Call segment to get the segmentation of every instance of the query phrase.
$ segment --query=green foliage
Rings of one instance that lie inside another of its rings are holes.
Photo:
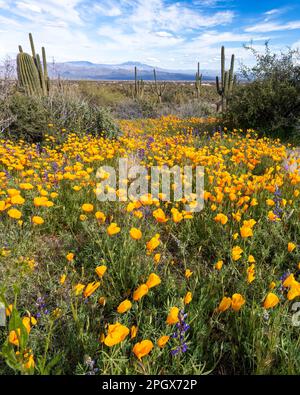
[[[267,43],[265,51],[262,55],[252,48],[249,48],[252,52],[256,59],[256,64],[252,68],[242,67],[242,73],[244,78],[247,82],[238,86],[231,98],[230,107],[226,115],[227,120],[230,124],[244,129],[249,128],[253,128],[269,135],[287,138],[295,137],[299,139],[300,103],[300,67],[295,63],[295,59],[300,55],[296,52],[289,49],[286,53],[276,54],[272,54]]]
[[[48,124],[50,116],[47,110],[43,105],[40,98],[32,96],[26,96],[16,93],[9,98],[9,108],[12,115],[12,121],[6,131],[6,133],[10,138],[17,139],[23,139],[29,142],[41,142],[48,129]]]
[[[126,83],[121,82],[108,84],[103,83],[96,81],[78,81],[78,89],[80,96],[81,96],[92,105],[95,106],[114,108],[118,106],[122,102],[126,99],[126,94],[122,91],[124,86]],[[71,81],[70,84],[74,84]]]
[[[117,137],[119,130],[112,118],[108,109],[91,104],[80,96],[77,91],[68,88],[64,90],[58,90],[50,96],[43,99],[43,104],[51,116],[51,121],[57,128],[62,129],[62,128],[77,133],[89,133],[93,135],[97,135],[102,134],[110,138]]]
[[[102,134],[109,138],[114,138],[118,136],[119,130],[112,118],[108,109],[91,105],[79,96],[62,92],[57,92],[52,96],[43,97],[31,96],[27,96],[17,93],[11,95],[6,103],[0,101],[0,113],[2,109],[2,104],[8,107],[9,113],[11,120],[4,134],[14,139],[23,139],[29,142],[43,142],[45,134],[48,134],[50,130],[47,124],[54,124],[57,137],[65,138],[67,134],[60,132],[62,128],[79,134],[88,133],[95,135]],[[8,110],[3,107],[3,112]]]

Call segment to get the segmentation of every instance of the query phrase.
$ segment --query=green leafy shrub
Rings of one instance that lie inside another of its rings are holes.
[[[300,67],[296,64],[295,60],[299,55],[297,52],[290,50],[286,53],[276,54],[272,54],[267,43],[265,51],[262,55],[252,48],[249,48],[253,53],[256,59],[256,65],[251,68],[243,66],[242,73],[245,83],[240,84],[235,90],[230,103],[229,109],[226,114],[227,122],[233,127],[237,127],[245,129],[252,128],[270,135],[274,137],[280,137],[287,138],[299,135],[300,115]]]
[[[44,106],[39,98],[29,97],[15,92],[8,100],[8,106],[12,116],[12,120],[5,132],[12,138],[15,139],[23,139],[29,142],[39,142],[43,140],[44,135],[48,130],[48,125],[50,114]]]

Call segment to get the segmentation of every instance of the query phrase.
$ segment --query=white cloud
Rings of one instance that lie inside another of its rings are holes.
[[[42,11],[41,7],[35,4],[28,3],[22,2],[16,2],[17,9],[18,8],[22,10],[23,9],[28,10],[34,12],[41,13]]]
[[[173,34],[170,33],[165,31],[160,31],[153,33],[158,37],[173,37]]]
[[[279,9],[272,9],[270,10],[266,12],[265,11],[265,15],[270,15],[268,16],[273,15],[280,13],[282,11]]]
[[[5,17],[5,16],[0,15],[0,23],[1,27],[17,27],[17,26],[21,27],[21,24],[17,21],[14,19]]]
[[[45,44],[49,61],[55,56],[56,61],[79,60],[87,60],[97,63],[120,63],[131,60],[151,63],[170,68],[194,68],[198,60],[203,64],[208,63],[210,68],[219,68],[220,58],[220,46],[225,43],[227,59],[234,52],[238,60],[249,60],[249,53],[242,48],[242,44],[253,39],[255,44],[274,36],[268,33],[278,29],[284,23],[273,23],[261,31],[249,26],[244,30],[241,22],[233,24],[236,20],[235,13],[230,9],[225,8],[231,0],[200,0],[171,2],[167,0],[26,0],[0,0],[0,24],[1,28],[0,59],[7,54],[14,56],[17,51],[18,44],[22,44],[24,50],[29,51],[28,32],[32,31],[37,50]],[[278,13],[271,9],[262,17],[277,18]],[[296,29],[295,25],[299,21],[289,22],[289,29]],[[222,9],[213,7],[222,5]]]
[[[97,14],[98,13],[103,16],[114,17],[120,16],[122,13],[121,9],[118,6],[107,3],[101,5],[100,4],[96,4],[94,7],[94,12],[95,10]]]
[[[150,30],[166,30],[174,32],[179,32],[185,29],[197,29],[227,24],[232,22],[234,17],[234,12],[229,10],[217,12],[213,14],[207,14],[195,9],[189,7],[184,3],[178,2],[167,6],[163,0],[137,0],[133,2],[129,0],[129,2],[132,6],[132,13],[121,22],[132,25],[133,29],[137,26]]]
[[[254,34],[225,32],[220,33],[217,31],[208,31],[194,38],[192,42],[197,42],[198,48],[217,44],[220,46],[225,43],[230,42],[234,42],[245,43],[251,41],[264,41],[268,39],[268,36],[259,36]]]
[[[7,2],[3,0],[0,0],[0,9],[7,9],[8,5],[7,7]]]
[[[65,27],[68,24],[75,24],[82,25],[82,20],[79,12],[77,8],[81,0],[43,0],[42,2],[38,0],[27,0],[25,1],[18,1],[11,5],[10,11],[12,15],[16,15],[23,18],[27,19],[35,23],[46,24],[50,22],[57,22],[61,24],[64,23]]]
[[[205,7],[209,7],[224,6],[228,4],[229,5],[231,4],[232,0],[194,0],[193,3],[193,5]]]
[[[281,31],[289,30],[300,29],[300,20],[298,21],[294,21],[283,24],[276,23],[270,22],[264,23],[260,23],[250,27],[245,28],[245,32],[264,33],[266,32]]]
[[[156,63],[160,63],[160,60],[154,57],[148,57],[147,56],[146,61]]]

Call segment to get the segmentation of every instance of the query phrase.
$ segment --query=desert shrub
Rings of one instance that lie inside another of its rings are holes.
[[[126,119],[147,118],[154,118],[158,116],[157,105],[153,101],[144,99],[144,100],[127,99],[117,105],[115,109],[113,109],[113,114],[117,117],[121,119]]]
[[[48,130],[48,126],[50,115],[45,107],[39,98],[29,97],[16,92],[8,98],[8,107],[11,114],[11,120],[5,131],[5,134],[14,139],[23,139],[29,142],[39,142],[43,140],[44,135]]]
[[[0,135],[4,135],[7,130],[9,126],[15,117],[14,116],[11,111],[9,104],[9,103],[6,97],[5,98],[1,97],[0,100]]]
[[[150,99],[145,99],[137,101],[136,100],[128,99],[118,104],[114,110],[113,108],[113,113],[117,118],[122,119],[154,118],[158,118],[162,116],[174,115],[181,118],[214,116],[215,112],[215,106],[205,101],[199,100],[200,101],[194,100],[185,101],[178,103],[170,103],[166,102],[158,103]]]
[[[175,115],[181,118],[185,118],[196,117],[200,118],[214,115],[215,111],[215,106],[205,101],[199,100],[190,100],[190,101],[175,105],[168,105],[166,104],[161,106],[159,110],[159,115],[166,115],[170,114]]]
[[[56,127],[65,129],[80,133],[89,133],[93,135],[97,135],[101,133],[110,138],[118,136],[119,130],[112,118],[108,109],[91,104],[79,94],[78,90],[73,87],[66,86],[59,89],[55,89],[50,96],[43,99],[44,106],[48,111],[50,115],[51,121]]]
[[[89,133],[93,135],[103,134],[109,138],[115,137],[119,134],[119,130],[114,121],[110,113],[109,108],[100,106],[96,102],[90,101],[84,96],[76,83],[57,82],[53,81],[50,95],[46,97],[28,97],[18,92],[16,86],[11,77],[8,70],[4,75],[0,74],[0,132],[2,136],[7,136],[14,139],[23,139],[29,142],[42,142],[45,134],[51,132],[64,129],[78,133]],[[54,124],[55,128],[49,129],[48,124]],[[56,137],[63,137],[60,132],[56,133]],[[5,65],[2,69],[6,70]],[[67,136],[66,132],[63,136]]]
[[[171,82],[167,84],[166,90],[164,94],[164,102],[172,104],[179,104],[190,103],[191,99],[195,99],[195,94],[194,81],[190,82]],[[200,92],[200,100],[209,103],[217,103],[218,97],[215,86],[214,84],[202,84]]]
[[[81,94],[89,103],[95,106],[108,107],[115,107],[119,103],[125,99],[126,97],[118,86],[118,83],[104,84],[98,83],[94,81],[80,81],[78,86]]]
[[[15,117],[12,113],[10,108],[9,99],[14,93],[16,89],[16,84],[14,80],[14,64],[10,58],[6,58],[0,68],[0,134],[4,134],[11,123]]]
[[[267,43],[264,54],[259,53],[250,47],[256,59],[256,65],[251,68],[243,66],[241,71],[243,77],[246,82],[237,87],[230,101],[230,105],[226,117],[231,126],[243,128],[252,128],[270,135],[287,138],[299,134],[300,106],[300,67],[296,65],[295,60],[298,56],[297,52],[290,50],[286,53],[276,54],[272,54]]]

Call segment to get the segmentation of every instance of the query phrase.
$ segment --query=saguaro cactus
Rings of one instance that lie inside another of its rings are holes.
[[[195,76],[195,84],[196,96],[198,100],[200,96],[201,87],[202,83],[202,72],[200,75],[200,63],[198,62],[196,75]]]
[[[227,72],[225,69],[225,49],[222,45],[221,52],[221,82],[218,76],[216,78],[216,86],[218,94],[221,96],[221,100],[217,104],[217,110],[221,109],[222,112],[224,112],[230,99],[236,79],[236,77],[234,74],[234,67],[235,57],[233,53],[231,60],[230,68]]]
[[[41,95],[42,91],[39,76],[39,74],[33,59],[28,53],[20,52],[17,57],[17,72],[19,84],[24,91],[26,95]]]
[[[156,95],[159,103],[162,103],[162,98],[164,93],[166,89],[166,82],[159,83],[157,79],[156,71],[154,68],[153,72],[154,76],[154,92]]]
[[[48,76],[46,55],[45,48],[42,48],[43,67],[41,61],[39,54],[36,53],[33,38],[31,33],[29,33],[29,39],[31,48],[32,56],[26,53],[24,53],[22,48],[19,44],[19,53],[17,57],[17,62],[18,78],[20,87],[24,90],[27,95],[47,95],[49,91],[50,87],[50,81]]]
[[[136,99],[142,99],[144,95],[144,90],[145,84],[143,80],[144,79],[138,79],[137,67],[135,66],[134,70],[135,80],[134,88],[133,93],[133,97]]]

